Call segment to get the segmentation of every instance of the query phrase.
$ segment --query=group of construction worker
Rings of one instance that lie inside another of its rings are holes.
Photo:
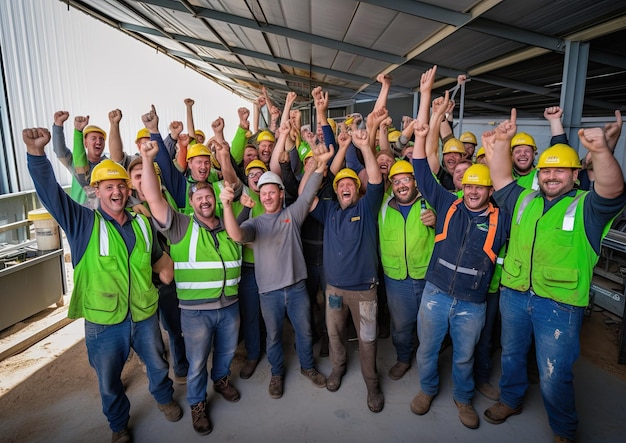
[[[231,143],[224,139],[224,119],[212,121],[212,138],[194,128],[191,98],[186,100],[187,134],[181,121],[173,121],[163,139],[154,105],[143,117],[135,142],[137,155],[125,154],[119,131],[121,111],[111,111],[109,133],[80,116],[74,118],[73,150],[66,147],[63,125],[70,115],[64,111],[55,112],[52,134],[44,127],[23,130],[29,168],[39,199],[64,231],[70,245],[75,283],[68,316],[84,319],[88,359],[97,374],[103,410],[112,431],[112,442],[132,441],[129,423],[130,404],[120,377],[132,348],[146,367],[150,392],[167,420],[180,421],[184,411],[173,398],[174,389],[159,324],[168,332],[174,383],[186,383],[193,430],[204,436],[213,430],[206,402],[209,375],[215,392],[233,403],[241,397],[231,380],[231,364],[241,338],[247,355],[238,377],[246,380],[254,374],[264,347],[271,369],[268,391],[272,398],[283,397],[286,365],[283,349],[283,323],[286,315],[293,328],[301,374],[316,387],[336,392],[348,368],[347,335],[354,329],[369,411],[377,413],[385,407],[377,365],[379,311],[387,308],[396,358],[387,375],[393,380],[401,379],[416,361],[420,388],[410,403],[412,413],[426,415],[439,391],[438,359],[442,349],[451,343],[453,395],[462,425],[474,430],[481,422],[471,403],[475,389],[496,402],[482,414],[485,421],[497,425],[520,412],[529,382],[526,370],[529,360],[536,360],[542,397],[556,442],[574,441],[578,422],[574,400],[573,365],[579,354],[579,337],[593,270],[600,253],[602,238],[626,204],[622,171],[612,154],[621,132],[621,116],[603,128],[579,129],[580,144],[588,150],[583,166],[561,127],[561,108],[546,108],[553,143],[540,154],[532,136],[517,130],[515,108],[504,122],[481,135],[481,144],[471,132],[454,138],[451,120],[455,104],[448,94],[430,101],[436,70],[436,66],[422,74],[417,118],[403,120],[402,129],[395,132],[386,107],[392,79],[380,75],[381,92],[369,116],[351,115],[339,124],[328,117],[329,95],[319,86],[312,91],[318,129],[302,126],[294,92],[288,93],[282,113],[265,90],[255,104],[254,125],[251,130],[248,109],[239,109],[239,126]],[[57,183],[44,149],[52,137],[55,155],[71,172],[75,183],[70,197]],[[327,343],[332,372],[325,377],[316,367],[313,343]],[[490,383],[494,339],[502,346],[499,388]],[[258,117],[265,105],[271,118],[267,128],[258,128]],[[110,159],[103,153],[108,141]]]

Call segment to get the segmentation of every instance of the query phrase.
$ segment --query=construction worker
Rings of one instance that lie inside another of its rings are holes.
[[[453,138],[449,138],[444,144],[442,151],[442,161],[440,165],[436,146],[433,146],[428,152],[430,166],[440,183],[449,191],[455,191],[455,187],[452,175],[456,166],[465,156],[465,149],[463,144],[459,139]]]
[[[463,144],[465,151],[464,159],[465,158],[471,161],[473,157],[477,144],[477,140],[475,135],[471,132],[465,132],[458,138]]]
[[[268,130],[263,130],[265,131],[260,132],[256,139],[257,146],[259,158],[262,161],[269,167],[272,151],[273,153],[274,145],[276,140],[274,134]]]
[[[485,164],[486,164],[485,150],[483,146],[481,146],[478,150],[476,154],[476,163]]]
[[[154,168],[145,168],[142,175],[142,189],[150,208],[155,226],[169,239],[172,258],[175,264],[175,282],[181,310],[181,323],[189,367],[187,378],[187,399],[191,409],[193,429],[199,434],[206,435],[213,430],[207,412],[206,403],[208,375],[207,366],[208,357],[212,353],[211,377],[214,391],[220,393],[227,401],[237,402],[241,395],[229,381],[230,368],[237,346],[240,321],[238,301],[238,285],[241,273],[241,247],[229,238],[219,218],[215,216],[216,198],[212,185],[202,181],[193,184],[189,190],[189,200],[194,212],[192,216],[177,212],[164,198]],[[155,141],[142,145],[141,153],[143,164],[152,164],[160,145]]]
[[[125,208],[130,191],[129,178],[124,168],[106,158],[92,169],[90,185],[94,188],[99,201],[99,209],[93,210],[82,206],[69,197],[57,183],[50,163],[45,156],[45,146],[50,140],[50,132],[44,128],[32,128],[23,130],[23,139],[26,145],[28,167],[40,200],[66,234],[71,250],[72,263],[74,267],[74,288],[68,313],[69,318],[85,318],[85,340],[89,361],[97,375],[103,410],[112,431],[112,442],[116,443],[132,441],[128,427],[130,403],[120,376],[132,347],[146,365],[150,391],[168,421],[178,421],[182,416],[182,409],[173,399],[172,381],[168,377],[169,364],[164,358],[164,348],[157,316],[158,293],[152,281],[152,271],[156,272],[164,284],[172,281],[173,269],[171,258],[162,252],[149,221],[142,215],[132,216]]]
[[[626,202],[623,174],[609,147],[602,128],[580,129],[578,133],[582,145],[590,152],[594,165],[603,174],[597,174],[592,191],[577,190],[575,184],[581,166],[577,152],[568,145],[560,144],[552,146],[542,153],[537,164],[538,190],[526,189],[515,182],[511,174],[510,143],[516,130],[516,112],[513,108],[510,119],[500,124],[493,135],[493,155],[489,161],[496,190],[495,198],[500,207],[512,211],[513,218],[508,249],[503,265],[500,305],[502,320],[502,374],[500,382],[500,400],[483,413],[487,421],[498,424],[521,412],[523,399],[528,386],[526,371],[527,354],[534,335],[541,390],[549,422],[557,442],[574,442],[578,420],[574,399],[573,366],[580,352],[579,336],[585,309],[588,305],[591,278],[600,253],[602,239],[608,230],[612,219],[622,211]]]
[[[378,216],[379,237],[382,265],[390,314],[392,342],[396,350],[397,362],[389,369],[389,378],[399,381],[410,368],[416,346],[416,333],[417,315],[425,282],[424,278],[434,244],[434,217],[432,211],[428,211],[426,202],[418,190],[413,172],[413,166],[405,160],[399,160],[390,168],[389,177],[393,193],[385,197]]]
[[[411,402],[411,411],[419,415],[426,414],[439,390],[438,360],[442,343],[448,331],[452,341],[453,353],[452,359],[453,395],[461,423],[472,430],[479,427],[479,418],[472,405],[474,392],[473,363],[474,349],[479,339],[485,320],[487,290],[495,268],[497,254],[507,239],[509,218],[489,201],[493,191],[488,166],[478,164],[468,167],[463,177],[463,198],[458,198],[449,192],[434,179],[426,159],[425,139],[429,126],[420,122],[415,125],[415,146],[413,163],[419,188],[438,214],[434,249],[429,263],[418,316],[418,338],[420,342],[417,354],[421,389]],[[434,100],[431,122],[441,119],[447,106],[448,92],[444,98]]]
[[[534,166],[534,162],[537,151],[537,147],[534,138],[526,132],[518,132],[511,140],[510,151],[513,167],[513,176],[522,187],[529,189],[538,189],[536,174],[536,170]]]

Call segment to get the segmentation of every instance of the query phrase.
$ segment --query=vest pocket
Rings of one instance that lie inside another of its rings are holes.
[[[579,273],[578,269],[574,269],[551,267],[545,267],[542,271],[542,276],[546,286],[552,286],[572,290],[577,287],[579,279]]]
[[[133,301],[133,305],[138,307],[139,309],[146,310],[156,305],[158,301],[158,294],[156,289],[151,289],[144,291],[138,291],[138,292]]]
[[[517,260],[505,260],[502,268],[504,272],[505,273],[513,277],[518,277],[521,273],[522,264],[521,261]]]
[[[109,292],[98,291],[94,290],[89,290],[84,298],[85,302],[85,308],[92,310],[108,312],[113,312],[116,310],[118,303],[118,294]]]
[[[118,270],[118,258],[113,256],[99,256],[98,260],[99,264],[104,271],[109,272],[113,272]]]

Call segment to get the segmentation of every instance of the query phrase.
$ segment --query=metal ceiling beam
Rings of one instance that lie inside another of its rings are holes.
[[[360,3],[364,3],[373,5],[422,18],[457,27],[463,26],[473,19],[470,14],[457,11],[418,1],[408,0],[360,0]]]
[[[322,46],[368,58],[379,60],[388,63],[402,63],[407,60],[403,57],[357,45],[352,44],[341,41],[272,24],[261,26],[254,20],[232,14],[222,12],[207,8],[195,7],[195,17],[200,17],[229,23],[261,32],[277,35],[302,41],[316,45]],[[171,0],[141,0],[141,3],[148,4],[186,13],[190,13],[187,9],[177,1]]]

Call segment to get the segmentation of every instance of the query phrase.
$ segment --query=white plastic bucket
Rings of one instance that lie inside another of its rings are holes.
[[[57,223],[48,212],[45,208],[41,208],[28,212],[28,220],[32,221],[34,225],[38,250],[45,251],[59,249],[60,247],[60,241],[59,228]]]

